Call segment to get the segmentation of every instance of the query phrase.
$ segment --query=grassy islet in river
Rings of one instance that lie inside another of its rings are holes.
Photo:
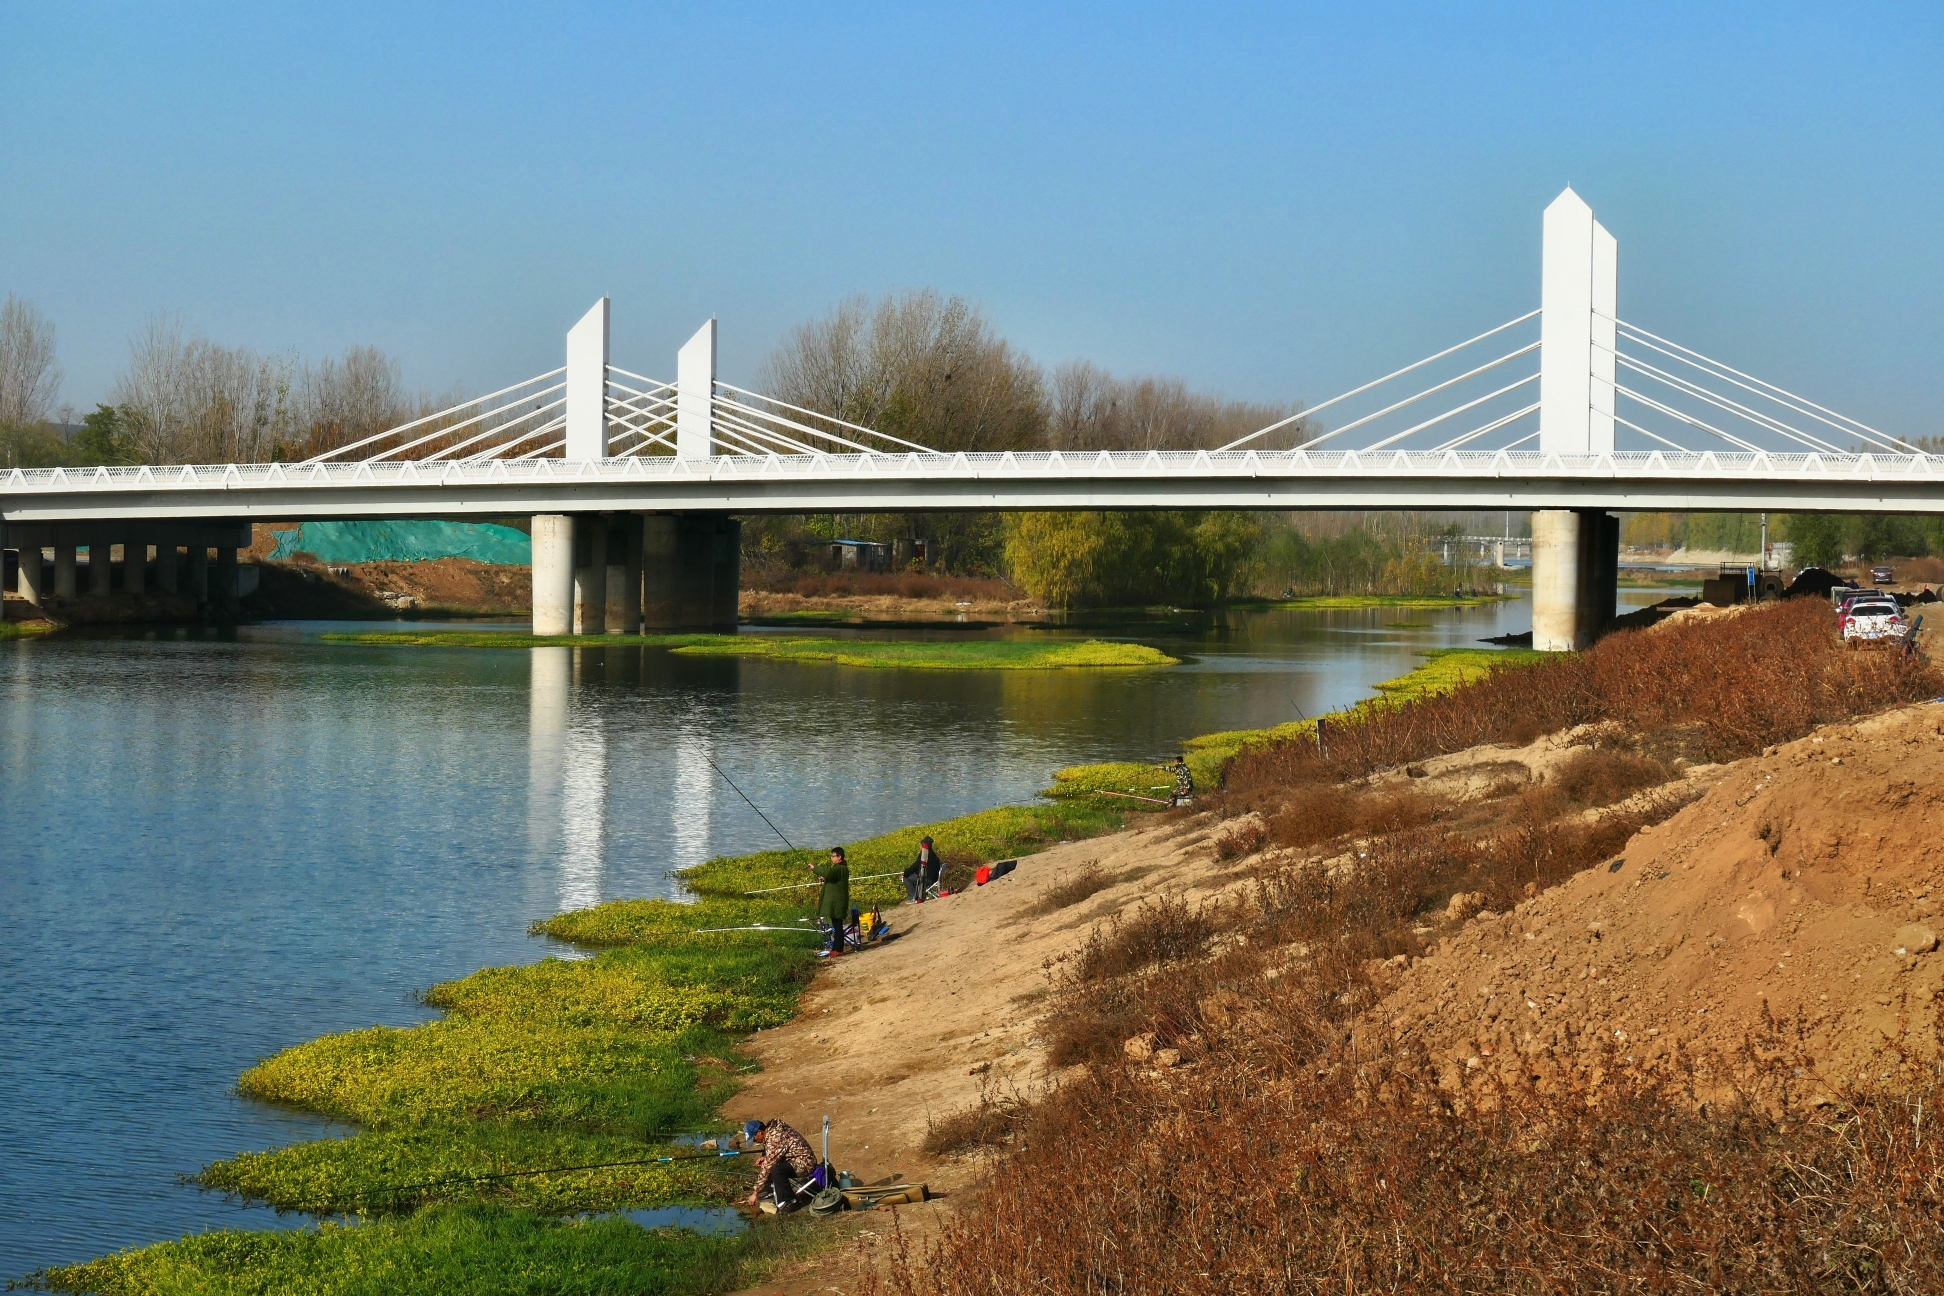
[[[759,656],[776,660],[829,663],[871,668],[957,670],[1013,670],[1158,667],[1178,664],[1178,660],[1147,645],[1091,640],[1077,642],[1034,640],[849,640],[783,635],[594,635],[536,636],[525,633],[457,632],[334,633],[321,636],[326,641],[359,644],[499,648],[550,646],[599,647],[655,646],[690,656]]]

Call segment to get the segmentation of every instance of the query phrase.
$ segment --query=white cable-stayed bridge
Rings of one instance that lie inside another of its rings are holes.
[[[582,530],[636,551],[624,568],[668,566],[680,573],[734,543],[734,513],[1158,508],[1534,510],[1535,642],[1553,648],[1587,643],[1609,613],[1613,531],[1608,510],[1922,512],[1944,508],[1944,458],[1620,316],[1616,242],[1570,188],[1545,211],[1540,307],[1216,448],[949,452],[719,380],[713,319],[680,349],[671,381],[611,364],[606,298],[569,331],[562,367],[298,462],[13,470],[0,475],[0,508],[10,548],[53,548],[56,594],[73,594],[72,548],[118,530],[295,519],[535,515],[535,623],[549,633],[591,623],[591,583],[571,574],[596,566],[586,534],[573,555],[574,518],[648,515],[637,527],[583,521]],[[709,575],[675,578],[667,602],[711,611],[657,614],[653,589],[642,594],[652,624],[725,624],[724,590],[734,588],[716,558]],[[156,541],[157,583],[171,582],[179,554]]]

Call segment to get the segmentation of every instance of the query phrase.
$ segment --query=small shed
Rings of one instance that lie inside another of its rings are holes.
[[[829,564],[833,570],[854,570],[880,572],[888,570],[890,563],[890,546],[884,543],[847,539],[829,541],[826,547]]]

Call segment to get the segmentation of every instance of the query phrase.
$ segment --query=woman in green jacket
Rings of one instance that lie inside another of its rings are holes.
[[[824,882],[818,900],[818,918],[829,927],[829,944],[824,956],[835,956],[843,953],[850,907],[849,886],[850,877],[843,847],[831,849],[829,863],[811,866],[812,873]]]

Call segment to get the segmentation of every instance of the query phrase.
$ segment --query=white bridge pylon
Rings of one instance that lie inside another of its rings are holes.
[[[1542,222],[1541,307],[1248,434],[1211,453],[1268,450],[1271,436],[1306,451],[1447,453],[1514,452],[1577,456],[1640,452],[1912,456],[1908,443],[1629,322],[1619,316],[1617,242],[1570,187],[1547,207]],[[555,459],[594,461],[633,457],[934,456],[937,451],[896,436],[724,382],[716,376],[717,321],[710,319],[679,349],[674,382],[647,377],[609,363],[609,299],[603,298],[568,332],[564,367],[315,456],[303,465]]]
[[[1541,307],[1221,447],[1233,451],[1289,426],[1304,426],[1306,450],[1361,432],[1358,454],[1397,448],[1431,452],[1497,450],[1568,456],[1636,451],[1911,456],[1918,453],[1906,442],[1622,319],[1619,313],[1617,241],[1570,186],[1547,207],[1542,220]],[[1328,409],[1344,421],[1325,427],[1318,417]]]
[[[604,296],[567,333],[565,366],[317,455],[296,466],[356,463],[525,461],[550,458],[589,462],[638,456],[670,456],[692,460],[723,456],[934,454],[928,447],[723,382],[716,377],[717,321],[710,319],[679,349],[674,382],[650,378],[610,364],[610,301]]]

